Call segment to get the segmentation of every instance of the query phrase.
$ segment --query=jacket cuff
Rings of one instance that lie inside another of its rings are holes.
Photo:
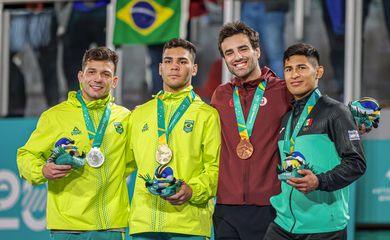
[[[198,184],[192,185],[192,184],[190,185],[189,183],[190,188],[191,186],[192,191],[192,195],[190,199],[189,200],[190,203],[197,204],[202,204],[200,203],[201,199],[201,194],[202,196],[200,186]]]
[[[319,184],[317,188],[316,189],[316,190],[325,191],[326,187],[326,183],[324,174],[323,173],[321,174],[316,175],[317,179],[318,177]]]

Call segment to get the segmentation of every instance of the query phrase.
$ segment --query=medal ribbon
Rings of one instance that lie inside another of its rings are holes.
[[[162,144],[167,144],[169,135],[170,134],[177,123],[184,114],[188,108],[195,98],[196,94],[192,89],[190,92],[182,102],[178,108],[173,115],[169,122],[167,130],[165,127],[165,117],[163,103],[162,99],[163,91],[159,91],[157,98],[157,106],[158,128],[158,135],[159,143]]]
[[[245,124],[245,119],[243,113],[242,107],[240,101],[238,88],[236,85],[233,92],[234,109],[235,109],[238,131],[241,138],[242,139],[249,139],[252,134],[252,132],[254,124],[260,105],[262,99],[266,88],[267,82],[266,80],[262,80],[264,81],[260,82],[256,90],[250,109],[247,121]]]
[[[294,129],[292,135],[291,133],[292,111],[288,121],[286,127],[284,138],[284,146],[283,150],[286,155],[287,156],[293,152],[294,151],[295,141],[296,138],[306,119],[317,102],[318,100],[321,96],[321,93],[317,88],[311,95],[306,104],[302,112]]]
[[[89,114],[88,109],[86,105],[81,96],[80,91],[78,91],[76,95],[77,99],[78,99],[82,106],[83,115],[84,119],[88,132],[89,138],[92,143],[92,147],[96,147],[99,148],[102,142],[104,134],[106,130],[110,116],[111,112],[110,103],[108,103],[105,109],[102,117],[99,124],[97,131],[96,132],[93,123]]]

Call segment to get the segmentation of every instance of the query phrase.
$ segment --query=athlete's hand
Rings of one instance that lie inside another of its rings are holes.
[[[319,181],[317,177],[311,170],[304,169],[302,170],[298,170],[298,173],[304,177],[300,178],[291,178],[286,182],[290,185],[294,187],[301,192],[306,194],[311,192],[315,190],[319,185]]]
[[[187,202],[192,196],[192,191],[191,187],[184,182],[183,182],[181,186],[179,191],[176,194],[169,197],[162,197],[163,199],[167,201],[173,205],[181,205]]]
[[[67,175],[71,170],[71,165],[57,165],[54,163],[50,161],[45,164],[42,170],[42,172],[44,177],[50,180],[54,180],[59,179]]]
[[[359,129],[359,126],[356,127],[358,127],[358,131],[360,135],[362,135],[368,132],[365,125],[363,123],[362,125]]]

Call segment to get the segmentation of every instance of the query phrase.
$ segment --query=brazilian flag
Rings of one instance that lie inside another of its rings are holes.
[[[164,43],[173,38],[186,38],[186,29],[188,20],[189,4],[189,0],[117,0],[116,11],[116,17],[114,35],[113,41],[115,45],[128,44],[157,44]]]

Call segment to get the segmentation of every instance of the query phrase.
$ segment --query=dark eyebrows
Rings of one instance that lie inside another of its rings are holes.
[[[180,60],[178,61],[187,60],[185,61],[189,61],[191,60],[185,57],[180,57],[176,59]],[[172,62],[173,58],[174,57],[169,57],[167,56],[162,59],[164,60],[171,60]]]

